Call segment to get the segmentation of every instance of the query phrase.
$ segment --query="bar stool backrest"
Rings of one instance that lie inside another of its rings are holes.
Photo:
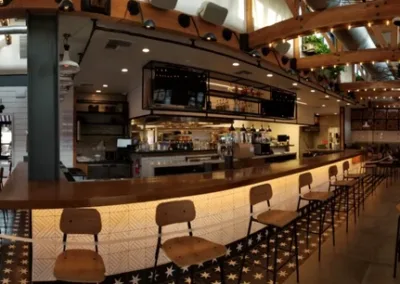
[[[250,205],[252,206],[264,201],[267,201],[269,207],[270,205],[270,198],[271,200],[273,194],[271,185],[269,184],[265,184],[257,186],[251,188],[250,191]]]
[[[313,181],[312,174],[309,172],[307,172],[300,175],[299,176],[299,192],[301,195],[301,189],[306,186],[311,190],[311,185]]]
[[[343,172],[344,176],[348,174],[350,167],[349,161],[345,161],[342,166],[343,168]]]
[[[101,218],[100,214],[97,210],[93,209],[64,209],[61,216],[60,223],[60,229],[64,234],[63,238],[64,246],[64,252],[66,249],[67,234],[76,234],[81,235],[83,234],[94,235],[96,253],[98,250],[98,244],[97,246],[98,239],[98,235],[102,228]]]
[[[328,172],[329,177],[329,181],[331,181],[332,177],[334,177],[336,181],[338,173],[338,169],[336,165],[332,165],[334,166],[329,167]]]
[[[195,219],[196,215],[195,207],[193,202],[189,200],[182,200],[180,201],[174,201],[162,203],[157,206],[156,213],[156,222],[159,227],[180,223],[189,222],[193,221]]]

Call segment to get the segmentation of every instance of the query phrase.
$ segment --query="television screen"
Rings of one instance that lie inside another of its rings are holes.
[[[174,105],[197,108],[204,108],[207,90],[207,75],[204,73],[194,72],[173,68],[156,68],[155,70],[153,96],[153,101],[155,104],[170,105]]]
[[[283,118],[294,118],[295,114],[295,102],[288,102],[278,101],[268,100],[270,101],[266,101],[262,102],[261,107],[261,114],[268,117]]]

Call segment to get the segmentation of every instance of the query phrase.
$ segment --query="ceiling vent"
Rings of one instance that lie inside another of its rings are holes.
[[[242,75],[250,75],[253,73],[245,70],[241,70],[236,72],[233,74]]]
[[[112,39],[110,39],[107,43],[105,47],[105,49],[118,50],[116,49],[122,48],[126,48],[131,47],[132,43],[127,41]]]
[[[90,83],[83,83],[78,85],[80,87],[93,87],[94,85]]]
[[[27,59],[27,35],[25,34],[19,36],[20,43],[19,44],[19,49],[20,59]]]

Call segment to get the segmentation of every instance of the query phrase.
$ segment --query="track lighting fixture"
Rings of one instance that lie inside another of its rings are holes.
[[[286,56],[282,56],[281,58],[281,62],[285,65],[289,62],[290,59]]]
[[[253,57],[256,58],[260,58],[261,56],[258,50],[251,50],[253,51],[249,51],[248,54]]]
[[[216,36],[212,33],[206,33],[202,38],[203,40],[216,42],[217,40]]]
[[[179,25],[183,28],[187,28],[189,27],[191,23],[191,19],[189,15],[184,14],[180,14],[178,17],[178,21]]]
[[[230,41],[232,37],[233,33],[230,29],[226,28],[224,28],[222,32],[222,34],[223,38],[227,41]]]
[[[0,0],[0,7],[4,7],[8,5],[13,1],[11,0]]]
[[[143,27],[146,27],[144,28],[154,30],[156,26],[155,25],[154,21],[152,20],[147,20],[143,23]]]
[[[261,52],[264,56],[268,56],[269,52],[270,54],[271,49],[268,47],[263,47],[262,49],[261,47]]]
[[[69,52],[70,46],[68,43],[69,37],[70,39],[70,34],[64,34],[64,52],[62,61],[59,62],[60,70],[60,74],[65,75],[72,75],[77,73],[80,71],[80,67],[78,63],[71,60],[70,57]]]
[[[59,10],[62,11],[67,12],[71,12],[75,10],[74,7],[73,2],[70,0],[56,0],[56,1],[59,5]]]
[[[141,12],[140,5],[137,1],[133,0],[129,0],[127,3],[127,9],[130,15],[135,16],[139,14]]]

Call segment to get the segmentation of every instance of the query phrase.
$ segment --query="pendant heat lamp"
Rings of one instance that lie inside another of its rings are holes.
[[[63,58],[61,62],[59,62],[60,70],[60,74],[63,75],[72,75],[77,73],[80,71],[80,67],[78,63],[70,59],[69,51],[70,47],[68,43],[68,40],[70,36],[69,34],[64,34],[64,49]]]
[[[365,122],[362,127],[365,128],[370,128],[370,124],[369,126],[368,121],[365,121]]]

